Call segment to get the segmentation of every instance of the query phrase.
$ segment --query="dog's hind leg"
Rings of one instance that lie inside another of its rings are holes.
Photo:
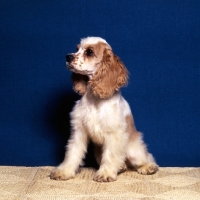
[[[156,173],[158,170],[158,166],[155,161],[152,155],[147,150],[146,146],[140,137],[138,139],[133,141],[129,141],[128,147],[127,150],[127,160],[130,166],[135,168],[139,174],[148,175]]]

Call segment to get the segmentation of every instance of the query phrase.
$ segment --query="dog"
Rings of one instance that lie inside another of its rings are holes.
[[[72,73],[72,80],[74,84],[74,90],[83,97],[76,103],[70,115],[71,119],[71,137],[68,143],[64,161],[50,173],[50,178],[57,180],[67,180],[75,177],[75,175],[87,151],[88,142],[91,141],[95,144],[95,157],[100,167],[97,171],[94,177],[94,181],[101,182],[109,182],[117,180],[117,175],[129,168],[135,169],[140,174],[146,175],[153,174],[158,171],[158,167],[152,155],[148,151],[142,138],[142,134],[136,130],[132,113],[128,103],[122,96],[120,92],[120,88],[128,83],[128,71],[124,65],[114,53],[110,45],[103,39],[99,37],[89,37],[82,39],[77,48],[77,52],[66,55],[66,63],[67,67]]]

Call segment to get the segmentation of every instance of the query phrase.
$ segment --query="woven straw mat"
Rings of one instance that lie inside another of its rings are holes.
[[[168,199],[173,200],[200,200],[200,168],[161,168],[155,175],[140,175],[133,171],[128,171],[119,175],[117,181],[108,183],[98,183],[93,181],[95,170],[90,168],[82,168],[75,178],[67,181],[58,181],[52,180],[48,177],[53,167],[22,167],[0,166],[0,200],[15,200],[64,200],[68,199],[73,200],[79,199],[88,200],[95,200],[99,199],[104,200],[118,200],[122,199],[129,200],[148,200],[152,199],[159,200],[164,200]]]

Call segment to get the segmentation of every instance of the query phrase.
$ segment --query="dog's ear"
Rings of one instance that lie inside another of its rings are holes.
[[[72,73],[71,77],[72,81],[74,84],[73,88],[74,90],[74,91],[83,96],[85,94],[87,87],[87,83],[89,79],[88,78],[86,75],[76,74],[77,73]]]
[[[103,99],[112,96],[114,92],[118,90],[118,89],[128,83],[128,72],[125,66],[124,65],[116,55],[115,56],[111,49],[105,49],[103,53],[103,57],[101,62],[101,66],[98,69],[94,74],[92,78],[89,82],[89,84],[93,90],[93,93]]]

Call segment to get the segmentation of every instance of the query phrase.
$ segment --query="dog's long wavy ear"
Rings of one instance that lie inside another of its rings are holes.
[[[73,88],[74,90],[74,91],[83,96],[85,93],[87,88],[87,84],[89,79],[86,75],[76,74],[77,73],[72,73],[71,77],[72,81],[74,84]]]
[[[121,87],[127,84],[128,80],[128,72],[125,66],[124,65],[116,55],[115,56],[111,49],[105,49],[103,54],[103,58],[101,62],[101,66],[98,69],[94,74],[91,80],[89,80],[89,84],[93,90],[93,93],[103,99],[107,98],[113,95],[113,93],[119,89]]]

